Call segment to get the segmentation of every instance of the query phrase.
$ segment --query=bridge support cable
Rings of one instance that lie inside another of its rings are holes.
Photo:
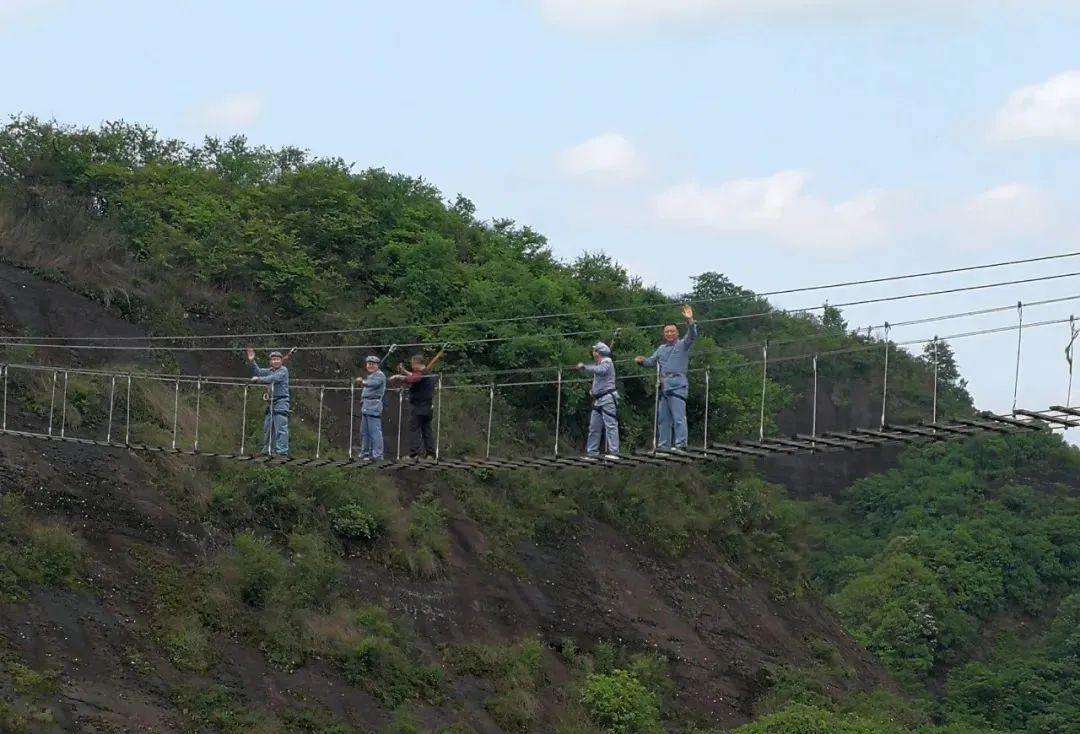
[[[242,393],[242,404],[241,433],[240,448],[239,453],[244,456],[245,453],[247,426],[248,385],[244,385]]]
[[[321,445],[322,433],[323,413],[325,388],[320,388],[319,395],[319,401],[317,417],[317,437],[315,457],[318,460],[321,456]]]
[[[57,372],[54,370],[52,374],[52,383],[50,395],[49,421],[48,424],[48,435],[53,436],[53,426],[56,390],[57,376]]]
[[[654,416],[652,436],[653,440],[652,452],[656,454],[658,450],[659,428],[658,420],[659,416],[659,409],[661,393],[661,384],[660,363],[657,359],[656,368],[654,406]]]
[[[127,375],[126,394],[125,411],[126,415],[125,420],[125,445],[130,445],[131,411],[132,385],[132,376],[130,372]]]
[[[562,389],[563,375],[561,367],[557,372],[556,383],[556,397],[555,420],[554,445],[553,456],[558,459],[559,449],[559,441],[561,422]],[[654,451],[655,449],[655,440],[654,442]]]
[[[815,354],[812,359],[812,399],[811,428],[811,439],[817,438],[818,393],[819,378],[818,367],[818,355]]]
[[[705,391],[704,398],[703,431],[703,448],[708,448],[709,411],[710,397],[710,369],[706,368],[704,374]]]
[[[491,452],[492,427],[493,421],[493,414],[495,391],[493,383],[489,387],[489,408],[487,421],[486,438],[485,459],[489,459]]]
[[[2,378],[3,382],[2,391],[2,418],[0,418],[3,431],[7,429],[7,415],[8,393],[8,365],[5,363],[2,367]]]
[[[1023,330],[1023,303],[1018,301],[1017,306],[1018,319],[1017,336],[1017,345],[1012,408],[1014,415],[1017,408],[1019,380]]]
[[[936,335],[932,343],[933,367],[932,412],[932,422],[937,423],[938,406],[939,352],[939,341]]]
[[[440,374],[437,381],[437,403],[436,426],[436,433],[435,462],[439,462],[441,454],[441,440],[442,406],[443,382],[442,374]]]
[[[193,451],[199,452],[201,412],[202,379],[200,378],[196,383],[196,394],[195,417]]]
[[[886,415],[888,391],[888,384],[890,344],[889,339],[890,325],[886,322],[884,329],[884,358],[881,415],[880,422],[881,429],[884,430],[886,423]]]
[[[67,400],[69,377],[68,371],[64,371],[64,376],[62,392],[61,409],[61,418],[60,435],[62,439],[66,434],[66,422]]]
[[[176,378],[174,392],[174,411],[172,433],[172,449],[175,450],[177,441],[178,421],[179,395],[180,382],[179,377]]]
[[[349,427],[348,450],[348,458],[352,460],[354,452],[354,426],[355,404],[355,380],[352,379],[349,390]]]
[[[111,443],[111,439],[113,422],[115,398],[116,379],[116,375],[112,375],[110,381],[108,416],[106,439],[106,443]]]
[[[402,442],[402,431],[403,409],[403,404],[404,388],[400,388],[398,391],[398,408],[397,425],[396,448],[396,459],[401,460]]]
[[[761,398],[759,428],[759,441],[764,439],[765,423],[765,409],[767,380],[768,358],[768,340],[766,339],[763,345],[762,381]]]
[[[1069,320],[1069,332],[1070,336],[1068,344],[1065,351],[1065,356],[1067,364],[1067,398],[1064,405],[1068,406],[1072,404],[1071,396],[1073,385],[1074,363],[1074,351],[1077,338],[1080,334],[1080,328],[1076,327],[1075,316],[1070,315]]]

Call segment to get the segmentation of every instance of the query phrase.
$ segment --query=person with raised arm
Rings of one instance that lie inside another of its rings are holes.
[[[426,365],[422,354],[417,353],[410,356],[410,368],[406,369],[402,363],[398,365],[399,373],[390,377],[390,383],[400,382],[407,386],[410,409],[409,426],[410,456],[414,458],[435,456],[436,447],[432,429],[433,410],[432,405],[438,377],[430,373],[445,354],[445,350],[440,350]]]
[[[262,453],[289,457],[289,418],[291,410],[289,380],[289,374],[281,351],[271,351],[269,355],[269,368],[261,368],[256,361],[254,348],[247,347],[245,352],[252,373],[251,382],[267,385],[267,409],[263,428],[264,436]]]
[[[617,390],[614,364],[611,358],[611,348],[603,342],[598,342],[592,348],[593,364],[578,363],[574,369],[593,375],[590,393],[592,402],[586,451],[588,458],[600,458],[601,436],[605,438],[606,450],[603,458],[614,461],[619,459],[620,446],[617,413],[618,394]]]
[[[688,375],[690,352],[698,336],[698,331],[691,306],[684,305],[681,312],[688,326],[685,335],[680,339],[678,327],[672,323],[663,328],[663,342],[649,357],[637,356],[634,361],[639,365],[658,368],[660,393],[659,404],[657,450],[684,452],[688,442],[688,429],[686,415],[686,404],[689,386]]]
[[[365,375],[356,378],[356,383],[363,386],[361,397],[361,441],[360,460],[382,460],[384,455],[384,445],[382,429],[382,412],[387,383],[385,374],[380,370],[380,358],[372,354],[364,360]]]

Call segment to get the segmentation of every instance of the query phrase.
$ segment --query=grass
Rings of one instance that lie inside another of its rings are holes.
[[[58,690],[58,672],[50,670],[37,670],[24,663],[10,647],[6,638],[0,636],[0,731],[13,734],[35,731],[54,722],[54,717],[47,700]]]
[[[512,645],[496,645],[474,644],[448,646],[443,649],[443,656],[448,667],[457,675],[468,675],[484,679],[494,687],[494,693],[485,700],[484,706],[490,716],[506,732],[526,732],[535,730],[540,712],[539,691],[547,681],[547,674],[544,648],[538,640],[528,639]]]
[[[83,541],[61,525],[54,523],[42,523],[29,519],[20,498],[10,493],[0,497],[0,600],[16,601],[25,599],[30,589],[35,586],[68,587],[76,585],[83,565]]]

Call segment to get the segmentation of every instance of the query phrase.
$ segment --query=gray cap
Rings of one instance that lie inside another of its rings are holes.
[[[606,343],[602,342],[598,342],[592,346],[592,350],[598,353],[603,356],[611,356],[611,349]]]
[[[281,352],[274,350],[276,351],[271,351],[269,355],[270,358],[277,357],[281,358],[283,356]]]
[[[369,355],[365,360],[366,363],[370,363],[379,364],[380,362],[380,357],[373,355]]]

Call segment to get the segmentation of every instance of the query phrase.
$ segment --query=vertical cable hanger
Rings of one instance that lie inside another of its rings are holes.
[[[1023,303],[1018,301],[1017,305],[1018,321],[1016,362],[1015,366],[1012,414],[1016,416],[1018,397],[1018,388],[1019,380],[1023,330]]]
[[[890,344],[889,340],[890,326],[887,321],[884,325],[884,362],[883,375],[882,404],[880,422],[880,427],[883,431],[887,423],[886,419],[886,415],[888,391],[888,376],[889,360]]]

